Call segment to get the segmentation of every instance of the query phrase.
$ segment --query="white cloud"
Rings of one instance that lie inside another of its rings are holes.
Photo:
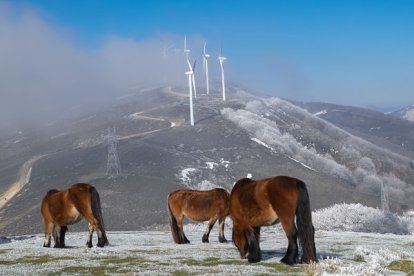
[[[123,93],[127,92],[130,87],[168,84],[172,85],[185,83],[185,65],[182,52],[175,45],[180,45],[181,37],[173,36],[166,36],[140,41],[128,38],[109,36],[98,49],[87,49],[77,44],[74,36],[70,30],[57,26],[53,26],[29,9],[16,11],[5,4],[0,4],[0,98],[0,128],[7,124],[25,121],[32,122],[48,122],[74,112],[71,108],[77,108],[76,112],[80,110],[97,106]],[[164,49],[168,44],[168,51]]]

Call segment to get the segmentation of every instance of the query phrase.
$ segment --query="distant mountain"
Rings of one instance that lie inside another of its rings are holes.
[[[336,106],[292,103],[278,98],[259,96],[246,89],[234,86],[228,86],[228,101],[223,103],[219,91],[212,90],[209,96],[200,94],[194,102],[195,126],[189,126],[189,109],[186,88],[170,87],[140,90],[118,99],[105,108],[73,120],[57,123],[40,130],[23,131],[0,137],[0,200],[0,233],[4,235],[38,233],[44,231],[39,210],[41,199],[48,190],[54,188],[63,189],[76,182],[88,182],[96,186],[101,196],[106,226],[110,230],[132,230],[149,229],[168,224],[169,218],[166,209],[166,198],[169,193],[180,188],[206,189],[218,186],[230,190],[236,181],[250,174],[256,179],[276,175],[291,175],[303,180],[308,185],[312,208],[321,208],[337,203],[359,202],[371,206],[380,206],[381,185],[385,184],[388,189],[392,211],[411,208],[414,197],[414,171],[412,142],[414,130],[413,123],[379,113],[371,113],[367,110]],[[106,140],[107,129],[115,126],[118,142],[117,147],[122,173],[117,176],[106,175],[108,151]],[[83,225],[68,228],[82,229]],[[402,141],[408,145],[401,146]]]
[[[414,104],[413,104],[401,109],[394,112],[391,112],[390,114],[398,117],[401,118],[408,120],[412,122],[414,122]]]
[[[406,120],[360,107],[344,106],[326,103],[311,102],[305,103],[295,102],[300,106],[304,108],[311,113],[341,128],[378,146],[408,157],[414,160],[414,123]]]

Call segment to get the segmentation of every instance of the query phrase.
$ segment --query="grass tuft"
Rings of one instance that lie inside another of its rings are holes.
[[[414,261],[408,260],[397,260],[399,261],[394,261],[389,264],[388,267],[391,270],[395,270],[404,272],[411,275],[414,275]]]

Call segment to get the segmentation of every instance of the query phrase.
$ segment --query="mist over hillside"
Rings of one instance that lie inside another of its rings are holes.
[[[205,95],[201,87],[194,103],[195,126],[191,127],[189,123],[188,95],[186,87],[165,87],[134,90],[100,109],[78,117],[51,124],[40,130],[23,130],[0,137],[0,194],[4,205],[0,210],[0,232],[6,234],[22,234],[43,232],[43,227],[39,211],[41,199],[48,190],[54,188],[63,189],[76,182],[88,182],[96,186],[100,194],[107,228],[111,230],[127,230],[154,229],[166,225],[169,219],[166,209],[166,198],[169,193],[180,188],[205,189],[218,186],[230,190],[236,181],[249,175],[256,179],[277,175],[290,175],[301,179],[307,184],[313,209],[330,206],[336,203],[360,203],[375,207],[380,206],[381,184],[388,188],[391,210],[398,211],[413,208],[414,189],[413,185],[414,167],[411,156],[381,145],[352,130],[280,98],[260,96],[253,93],[248,89],[233,85],[228,87],[228,100],[223,102],[217,85],[213,85],[210,95]],[[108,146],[106,137],[108,128],[115,128],[117,137],[117,151],[120,161],[121,175],[107,175]],[[84,225],[78,224],[70,229],[83,229]],[[414,129],[411,125],[406,125],[408,133]]]

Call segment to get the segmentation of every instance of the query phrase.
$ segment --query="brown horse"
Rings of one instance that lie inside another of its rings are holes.
[[[298,257],[298,249],[297,238],[299,238],[303,253],[301,260],[302,263],[317,262],[315,245],[314,240],[314,228],[312,222],[310,204],[308,192],[304,182],[295,178],[284,176],[274,177],[255,181],[247,178],[239,180],[233,187],[230,198],[230,215],[233,221],[233,242],[238,249],[242,257],[247,257],[249,262],[259,262],[261,259],[261,253],[259,244],[260,238],[260,227],[274,225],[280,221],[288,239],[288,246],[286,254],[281,260],[283,263],[291,265],[299,262]],[[297,229],[295,225],[295,216],[296,216]]]
[[[89,248],[92,247],[92,236],[95,229],[98,236],[98,241],[97,246],[102,247],[108,244],[108,241],[104,227],[99,194],[95,188],[89,184],[82,183],[78,183],[65,190],[61,191],[55,189],[48,191],[41,204],[41,213],[43,217],[45,229],[45,236],[44,247],[50,247],[51,243],[51,234],[55,242],[55,247],[60,248],[65,247],[65,233],[67,230],[67,226],[79,222],[84,217],[88,222],[89,236],[86,244]]]
[[[190,243],[185,235],[183,229],[183,216],[184,216],[198,222],[209,221],[207,229],[202,238],[202,242],[209,242],[209,234],[216,221],[219,220],[219,242],[223,243],[227,241],[224,236],[224,225],[225,219],[229,214],[229,193],[225,190],[220,188],[216,188],[211,190],[203,191],[183,189],[177,190],[168,195],[167,203],[171,221],[171,228],[173,239],[178,244]]]

